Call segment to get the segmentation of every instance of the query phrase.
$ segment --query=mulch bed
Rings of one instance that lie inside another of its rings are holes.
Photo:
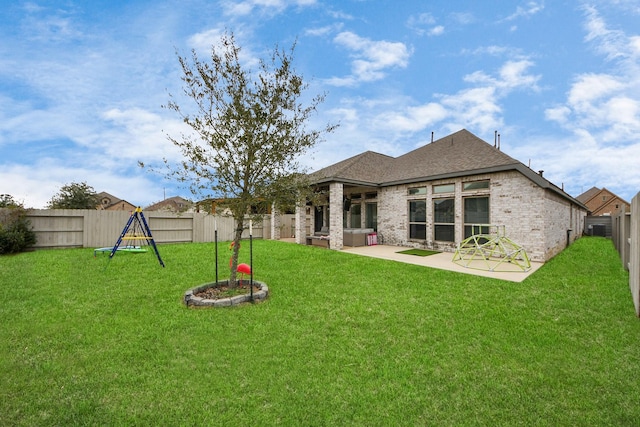
[[[227,283],[220,284],[207,288],[200,292],[194,294],[194,296],[206,299],[220,299],[238,295],[250,294],[250,286],[249,281],[239,281],[238,285],[234,290]],[[255,293],[259,292],[261,288],[254,284],[253,291]]]

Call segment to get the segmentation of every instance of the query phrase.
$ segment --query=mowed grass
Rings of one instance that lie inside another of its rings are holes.
[[[384,425],[599,425],[640,426],[640,321],[635,316],[626,273],[609,239],[583,237],[522,283],[507,282],[281,242],[253,241],[254,279],[267,282],[271,293],[266,303],[221,309],[186,309],[181,295],[190,287],[214,280],[213,244],[187,244],[159,246],[166,268],[161,268],[153,254],[117,254],[105,269],[108,256],[93,257],[92,249],[50,250],[0,257],[0,426],[92,425],[249,425],[253,426]],[[220,244],[220,278],[227,278],[228,242]],[[249,244],[242,244],[241,262],[249,262]]]

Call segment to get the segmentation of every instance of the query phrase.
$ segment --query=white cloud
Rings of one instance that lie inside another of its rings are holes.
[[[634,57],[640,56],[640,36],[632,36],[630,37],[629,38],[629,49],[631,53]]]
[[[316,0],[248,0],[240,1],[226,0],[221,3],[225,14],[231,16],[246,16],[251,14],[258,10],[265,13],[272,14],[280,13],[289,7],[302,7],[311,6],[316,4]]]
[[[487,133],[494,129],[502,126],[502,119],[499,114],[503,111],[498,103],[498,98],[495,86],[488,85],[475,88],[463,90],[453,95],[446,95],[441,97],[441,102],[445,108],[449,111],[449,124],[445,127],[450,131],[458,130],[461,128],[470,128],[479,129],[483,133]]]
[[[407,23],[411,29],[418,26],[426,26],[430,25],[435,24],[436,21],[432,14],[428,13],[422,13],[410,16]]]
[[[574,108],[580,110],[581,106],[590,104],[598,100],[618,92],[624,86],[616,77],[605,74],[583,74],[577,78],[569,92],[567,102]]]
[[[227,29],[217,28],[212,28],[193,34],[188,40],[188,44],[195,50],[199,57],[199,61],[206,62],[210,61],[211,49],[215,48],[218,53],[223,52],[225,49],[221,42],[221,38],[227,33]],[[236,45],[240,47],[239,59],[242,64],[250,69],[258,65],[259,61],[259,57],[251,48],[250,40],[252,35],[241,28],[233,32],[233,36],[235,40]]]
[[[527,18],[536,14],[540,12],[544,9],[544,2],[530,1],[523,6],[518,6],[515,12],[505,18],[504,17],[504,21],[510,21],[522,17]]]
[[[407,27],[419,35],[437,36],[443,34],[445,27],[442,25],[436,25],[436,20],[431,13],[421,13],[419,14],[410,16],[407,22]]]
[[[595,7],[591,6],[584,6],[586,17],[584,26],[587,31],[585,38],[586,41],[595,43],[596,49],[610,60],[618,58],[623,58],[629,56],[629,39],[622,31],[609,29],[605,21],[600,15]]]
[[[640,129],[640,59],[636,53],[637,35],[629,36],[620,31],[609,30],[605,21],[594,7],[585,7],[585,27],[588,33],[585,41],[594,44],[594,49],[605,56],[608,62],[614,62],[608,72],[594,73],[584,73],[576,77],[569,90],[564,104],[552,107],[546,111],[547,119],[556,121],[575,134],[588,134],[602,145],[614,141],[619,145],[637,144],[637,135]]]
[[[352,52],[351,56],[354,58],[351,65],[352,70],[352,74],[346,77],[329,79],[327,83],[339,86],[352,86],[360,82],[369,82],[379,80],[385,77],[387,69],[397,67],[403,68],[407,66],[411,52],[405,44],[399,42],[375,41],[361,37],[351,32],[341,32],[334,38],[334,42]]]
[[[447,131],[456,131],[462,128],[476,129],[485,134],[490,133],[495,129],[504,127],[503,123],[501,102],[514,90],[537,90],[538,77],[527,72],[534,64],[530,60],[513,61],[507,60],[492,76],[481,70],[463,77],[465,81],[473,86],[451,94],[436,94],[437,102],[430,101],[420,105],[405,105],[413,102],[409,99],[395,99],[393,103],[377,105],[372,113],[371,125],[385,135],[394,135],[389,138],[399,138],[437,128]]]
[[[528,60],[521,60],[519,61],[507,61],[501,68],[499,72],[501,79],[503,82],[502,87],[515,88],[521,86],[532,88],[536,88],[537,81],[540,79],[540,75],[534,75],[526,74],[526,71],[534,64]]]
[[[188,134],[190,130],[182,121],[169,119],[139,108],[126,109],[128,110],[114,109],[108,110],[102,116],[109,124],[109,131],[99,135],[95,143],[101,147],[107,157],[117,162],[128,160],[135,164],[138,160],[146,162],[158,161],[164,158],[174,158],[180,155],[179,151],[167,138],[167,134],[177,138],[182,134]]]
[[[461,25],[468,25],[474,23],[476,20],[475,16],[471,13],[467,12],[456,12],[451,14],[452,19],[457,23]]]
[[[419,132],[427,128],[432,127],[437,123],[448,117],[449,113],[444,105],[436,103],[428,103],[423,105],[408,107],[402,113],[398,112],[385,114],[380,117],[380,121],[390,128],[402,133],[409,132]]]
[[[443,35],[445,29],[444,26],[440,25],[439,25],[432,28],[428,31],[428,35],[433,36]]]
[[[316,27],[305,30],[305,35],[314,36],[325,36],[331,34],[340,30],[344,26],[340,22],[335,24],[329,25],[321,27]]]
[[[23,7],[27,14],[23,25],[30,39],[47,43],[61,43],[81,39],[83,36],[83,32],[76,24],[73,19],[74,13],[72,9],[66,10],[62,7],[51,8],[38,6],[32,3],[29,3]]]
[[[587,6],[585,10],[586,41],[605,58],[604,65],[610,64],[610,68],[604,72],[586,72],[576,76],[567,92],[565,101],[547,109],[545,113],[546,119],[557,123],[570,132],[570,136],[561,140],[539,141],[538,160],[543,162],[556,179],[566,182],[573,182],[572,194],[576,196],[592,186],[605,187],[624,197],[629,197],[640,189],[640,178],[636,161],[640,158],[640,142],[637,137],[640,132],[640,66],[637,47],[638,35],[628,35],[621,31],[608,29],[607,23],[593,6]],[[564,150],[556,150],[560,145]],[[580,188],[574,183],[581,183]]]
[[[545,110],[545,118],[548,120],[555,121],[561,124],[565,124],[567,122],[568,118],[571,113],[571,109],[566,106],[557,106],[559,107],[549,108]]]
[[[32,165],[25,165],[13,164],[0,168],[0,194],[10,194],[18,201],[23,203],[26,208],[44,209],[53,196],[58,193],[61,187],[66,184],[84,182],[93,187],[96,192],[106,191],[118,197],[122,197],[134,204],[146,206],[163,198],[163,187],[167,183],[141,170],[136,173],[115,174],[110,170],[101,167],[100,163],[87,162],[84,166],[72,167],[61,164],[57,159],[49,158],[42,158]]]
[[[218,28],[212,28],[194,34],[189,38],[188,42],[190,46],[198,52],[210,52],[212,46],[218,46],[220,41],[221,36],[225,33],[224,29]]]
[[[475,85],[473,88],[465,89],[450,95],[440,95],[441,103],[448,109],[451,124],[446,127],[452,131],[463,127],[480,129],[483,133],[487,133],[494,129],[503,127],[502,115],[502,108],[499,102],[513,91],[521,89],[528,90],[537,90],[537,83],[540,76],[529,74],[528,70],[534,65],[532,61],[526,60],[513,61],[509,60],[503,64],[495,75],[490,75],[483,71],[477,71],[468,75],[464,76],[464,80]]]
[[[477,71],[468,75],[464,76],[464,81],[495,88],[498,94],[502,93],[507,94],[512,91],[518,89],[524,89],[536,91],[539,90],[537,84],[541,77],[540,75],[534,75],[527,72],[535,64],[526,58],[522,60],[507,60],[499,69],[497,75],[493,76],[487,74],[483,71]]]

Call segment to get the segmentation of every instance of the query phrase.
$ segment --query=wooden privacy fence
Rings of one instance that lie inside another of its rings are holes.
[[[29,210],[27,216],[37,237],[36,248],[102,247],[113,246],[122,232],[132,213],[124,211],[86,210],[62,209],[60,210]],[[204,213],[183,213],[179,214],[157,211],[143,211],[150,228],[154,239],[158,243],[200,242],[213,242],[216,227],[219,241],[229,241],[233,239],[234,231],[234,222],[232,218],[224,216],[215,216]],[[270,239],[270,217],[265,217],[262,221],[253,223],[253,238]],[[243,234],[243,238],[249,238],[248,219]]]
[[[613,229],[612,238],[624,266],[629,272],[629,285],[635,308],[636,315],[640,317],[640,192],[632,199],[631,206],[631,212],[621,212],[613,217],[612,227]]]

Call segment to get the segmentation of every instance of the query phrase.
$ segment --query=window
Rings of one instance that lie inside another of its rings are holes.
[[[436,199],[433,201],[434,213],[434,239],[437,241],[446,241],[453,242],[455,239],[455,229],[454,225],[455,217],[455,201],[452,199]]]
[[[463,183],[463,191],[470,191],[484,189],[488,189],[489,187],[489,181],[477,181],[475,182],[469,182]]]
[[[426,187],[418,187],[414,188],[409,188],[408,190],[408,194],[412,196],[415,195],[425,195],[427,194],[427,190]]]
[[[450,193],[454,192],[455,188],[455,184],[451,184],[434,185],[433,188],[433,193],[435,194]]]
[[[365,227],[373,229],[375,231],[377,231],[377,203],[365,203]]]
[[[414,200],[409,202],[409,239],[417,239],[426,240],[426,200]]]
[[[481,224],[490,224],[489,211],[489,197],[469,197],[464,199],[464,238],[467,238],[471,236],[473,231],[471,226]],[[489,227],[481,227],[480,229],[476,228],[475,232],[485,234],[489,233]]]
[[[351,211],[350,209],[351,217],[351,228],[361,228],[361,204],[357,203],[359,204],[355,204],[351,205]]]

